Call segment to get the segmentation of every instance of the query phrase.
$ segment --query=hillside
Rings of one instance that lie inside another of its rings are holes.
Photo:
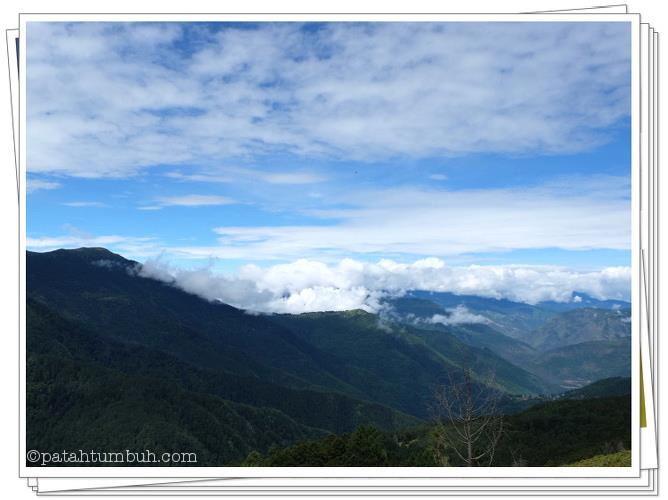
[[[569,345],[593,341],[615,341],[631,337],[631,324],[629,320],[630,310],[606,310],[590,308],[581,308],[562,313],[550,319],[544,324],[535,330],[527,342],[538,350],[545,351]]]
[[[40,254],[28,252],[27,273],[29,296],[65,317],[110,340],[134,343],[169,354],[180,361],[205,370],[221,370],[242,377],[253,377],[285,387],[343,394],[355,399],[376,402],[419,417],[425,417],[435,387],[446,379],[449,372],[460,369],[459,363],[452,363],[464,352],[481,367],[481,381],[491,367],[499,366],[498,383],[507,390],[520,393],[544,392],[544,387],[536,378],[487,351],[473,349],[453,337],[452,345],[434,349],[416,335],[401,328],[390,332],[374,315],[351,313],[331,313],[288,317],[250,315],[224,304],[208,302],[165,283],[139,276],[133,271],[138,264],[103,250],[84,249],[72,251],[59,251]]]
[[[631,394],[631,377],[612,377],[596,381],[586,386],[566,392],[562,395],[562,399],[588,399],[604,397],[610,397],[621,396]]]
[[[27,306],[27,317],[29,332],[27,345],[29,356],[45,356],[52,360],[62,360],[101,368],[128,376],[155,379],[171,382],[187,391],[213,395],[235,402],[263,408],[274,408],[304,426],[313,427],[336,433],[350,431],[360,425],[372,424],[385,429],[394,429],[416,424],[419,420],[384,406],[355,399],[341,394],[288,388],[255,377],[239,376],[221,369],[215,370],[198,368],[163,352],[132,343],[125,343],[102,338],[76,323],[66,320],[44,306],[29,299]]]
[[[504,360],[488,350],[475,348],[464,343],[448,333],[424,330],[409,326],[380,323],[377,316],[361,311],[348,311],[275,316],[275,320],[288,328],[309,343],[326,352],[335,352],[347,361],[347,382],[358,385],[374,400],[385,401],[392,406],[417,415],[426,416],[437,386],[447,382],[450,373],[456,376],[464,368],[470,368],[476,373],[480,382],[485,383],[492,372],[496,378],[494,387],[515,394],[534,394],[546,392],[547,388],[537,377]]]
[[[591,383],[600,379],[612,377],[629,377],[631,373],[631,341],[628,337],[618,340],[585,342],[558,348],[541,353],[533,359],[529,369],[558,384],[564,389],[574,389]]]
[[[540,404],[516,415],[505,417],[506,431],[498,444],[493,466],[560,466],[587,459],[598,462],[603,466],[627,466],[617,459],[611,460],[598,457],[612,449],[630,449],[630,397],[618,397],[579,401],[556,401]],[[246,459],[245,465],[264,466],[397,466],[409,464],[413,466],[441,466],[435,459],[434,450],[438,445],[438,438],[429,424],[411,429],[389,433],[370,427],[361,428],[353,433],[340,436],[329,436],[280,449],[275,449],[267,454],[254,453]],[[450,466],[462,466],[455,453],[450,453],[448,460]]]

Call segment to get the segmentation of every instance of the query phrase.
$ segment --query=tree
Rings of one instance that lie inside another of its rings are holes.
[[[376,428],[369,425],[364,425],[357,428],[348,438],[346,448],[346,465],[353,466],[381,466],[386,465],[387,459],[387,451],[384,445],[384,435]]]
[[[504,420],[498,409],[500,393],[492,388],[495,384],[492,376],[484,383],[474,381],[470,368],[465,368],[456,379],[449,373],[449,384],[436,388],[433,409],[435,420],[434,437],[435,441],[434,452],[437,463],[448,465],[448,451],[452,452],[467,466],[492,466],[498,443],[504,432]]]

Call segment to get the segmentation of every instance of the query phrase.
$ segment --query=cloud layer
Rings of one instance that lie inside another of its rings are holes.
[[[339,23],[305,26],[294,22],[214,29],[207,25],[170,23],[29,23],[27,30],[28,144],[27,162],[29,171],[87,177],[125,177],[154,166],[215,165],[234,159],[251,161],[267,154],[286,154],[347,160],[378,161],[393,157],[421,158],[472,153],[565,153],[587,150],[609,139],[610,130],[630,115],[630,30],[626,23]],[[288,182],[296,179],[276,177],[274,183]]]
[[[570,301],[573,291],[581,291],[601,299],[629,299],[631,271],[628,267],[614,267],[591,272],[581,272],[550,266],[478,266],[456,267],[447,266],[441,259],[429,258],[407,264],[386,260],[370,264],[346,258],[335,265],[302,259],[291,263],[265,267],[245,265],[234,275],[217,274],[209,268],[189,269],[173,268],[160,259],[149,259],[137,271],[142,276],[161,280],[209,300],[218,300],[249,311],[276,313],[296,313],[316,311],[361,309],[371,312],[380,312],[383,308],[383,298],[403,295],[407,290],[423,290],[449,292],[533,303],[545,300]],[[467,311],[455,309],[440,321],[480,322]]]
[[[346,204],[349,208],[326,208],[305,211],[315,222],[307,225],[271,226],[228,226],[216,228],[218,246],[178,247],[171,250],[187,255],[212,256],[227,259],[294,260],[300,258],[335,259],[363,254],[431,256],[450,256],[460,254],[523,249],[558,248],[568,250],[608,249],[629,250],[631,234],[630,186],[628,178],[608,177],[579,178],[574,176],[566,182],[540,186],[497,189],[465,189],[456,191],[410,188],[360,191],[343,194],[335,201]]]

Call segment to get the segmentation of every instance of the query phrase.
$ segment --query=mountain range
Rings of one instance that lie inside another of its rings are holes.
[[[579,292],[569,304],[553,303],[525,304],[507,300],[420,291],[389,299],[380,315],[357,310],[286,315],[251,314],[222,303],[206,301],[173,285],[138,275],[139,264],[100,247],[27,254],[26,273],[28,449],[89,448],[105,444],[161,451],[167,444],[180,449],[196,449],[205,463],[238,463],[251,452],[352,431],[367,424],[389,432],[428,422],[436,388],[470,372],[483,393],[500,394],[508,404],[558,394],[607,377],[630,377],[630,304],[618,301],[600,301]]]

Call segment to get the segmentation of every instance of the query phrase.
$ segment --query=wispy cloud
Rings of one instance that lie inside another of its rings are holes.
[[[191,173],[171,172],[167,173],[167,177],[185,181],[212,183],[224,183],[253,182],[262,182],[272,184],[284,184],[288,185],[311,184],[323,182],[327,180],[327,176],[317,173],[305,171],[282,171],[270,172],[265,170],[253,168],[228,167],[216,169],[216,173]]]
[[[215,165],[231,159],[248,160],[274,154],[331,158],[337,160],[381,161],[393,157],[421,158],[476,153],[530,154],[561,153],[587,150],[611,138],[609,127],[622,123],[630,114],[630,30],[626,23],[329,23],[307,30],[299,23],[265,23],[253,30],[226,25],[216,31],[175,23],[29,23],[28,28],[28,167],[31,172],[53,172],[83,177],[125,177],[153,166]],[[295,183],[307,178],[270,174],[266,182]]]
[[[141,210],[159,210],[165,207],[175,206],[186,207],[193,207],[214,206],[227,205],[236,203],[235,201],[227,197],[215,195],[206,195],[193,194],[189,195],[162,197],[156,198],[155,203],[151,205],[146,205],[138,207]]]
[[[210,255],[222,258],[267,259],[289,260],[303,257],[335,259],[358,254],[444,256],[471,253],[494,252],[515,249],[533,249],[556,248],[568,250],[613,249],[629,250],[631,221],[628,179],[611,177],[589,179],[576,177],[569,182],[523,188],[451,191],[439,189],[404,189],[366,190],[350,193],[338,200],[349,204],[351,208],[309,210],[306,214],[321,220],[321,224],[278,226],[231,226],[217,227],[219,246],[178,248],[182,253],[198,256]]]
[[[51,190],[60,188],[62,186],[60,182],[42,180],[40,179],[35,179],[27,178],[26,189],[27,193],[32,193],[41,190]]]
[[[101,202],[93,201],[75,201],[71,202],[65,202],[61,204],[71,207],[89,208],[96,207],[100,208],[109,206],[106,204]]]
[[[322,182],[328,178],[325,176],[307,172],[278,172],[274,173],[264,173],[260,178],[266,182],[273,184],[310,184]]]

